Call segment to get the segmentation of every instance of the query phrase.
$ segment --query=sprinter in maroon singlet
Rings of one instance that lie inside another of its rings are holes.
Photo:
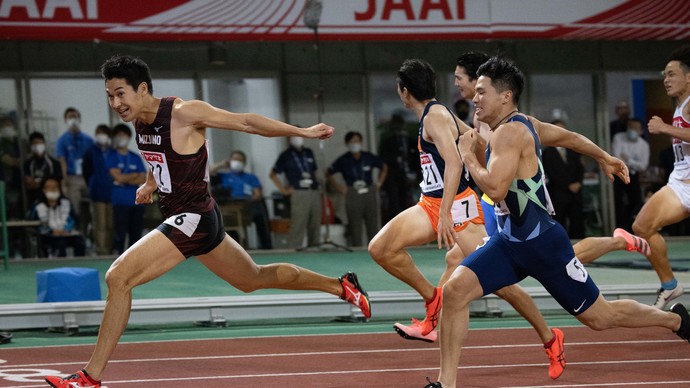
[[[136,203],[153,203],[152,194],[158,190],[161,210],[166,219],[157,229],[150,232],[121,255],[112,265],[106,275],[108,295],[96,346],[91,358],[85,368],[68,377],[47,376],[46,380],[51,386],[61,388],[84,387],[101,387],[100,377],[126,326],[131,308],[132,288],[161,276],[188,257],[193,256],[214,273],[230,284],[245,292],[266,288],[322,291],[338,296],[361,309],[365,317],[370,317],[371,313],[367,293],[360,287],[355,273],[349,272],[338,278],[327,277],[291,264],[257,265],[240,245],[226,235],[218,208],[208,191],[208,157],[205,138],[206,127],[240,131],[269,137],[282,136],[298,136],[324,140],[332,136],[333,128],[322,123],[308,128],[300,128],[254,114],[237,114],[216,108],[205,102],[196,100],[185,101],[174,97],[156,98],[152,93],[152,86],[148,66],[141,59],[128,56],[115,56],[105,62],[101,68],[110,105],[123,121],[135,122],[137,143],[143,157],[150,167],[146,183],[137,190]]]

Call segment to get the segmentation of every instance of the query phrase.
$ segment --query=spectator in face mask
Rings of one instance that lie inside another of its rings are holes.
[[[41,197],[41,186],[44,180],[48,178],[53,178],[59,181],[63,179],[61,166],[58,160],[50,156],[46,151],[45,136],[40,132],[33,132],[29,135],[30,149],[30,154],[28,158],[24,163],[24,174],[25,185],[27,192],[28,203],[33,204]]]
[[[614,198],[616,218],[616,227],[631,230],[633,221],[635,216],[642,206],[642,198],[640,180],[640,173],[646,170],[649,163],[650,151],[650,147],[646,140],[641,137],[643,132],[643,126],[642,122],[636,119],[628,119],[627,131],[618,133],[613,137],[612,148],[612,155],[617,157],[626,163],[629,169],[630,183],[626,185],[620,180],[614,181]]]
[[[91,201],[92,229],[92,235],[96,253],[100,255],[112,254],[113,230],[113,212],[111,202],[112,181],[105,162],[106,155],[113,151],[111,144],[111,130],[107,125],[102,124],[96,127],[94,144],[85,152],[83,162],[83,176],[86,183]]]
[[[77,217],[71,202],[69,199],[62,195],[61,188],[59,181],[51,177],[44,180],[41,189],[42,193],[41,197],[32,210],[30,218],[41,221],[42,225],[39,229],[39,233],[41,237],[41,246],[48,247],[50,256],[66,257],[66,249],[69,245],[73,248],[75,256],[84,256],[85,252],[85,247],[84,240],[77,228]]]
[[[347,217],[348,233],[351,246],[366,246],[376,234],[380,228],[379,211],[379,189],[385,181],[388,168],[379,157],[369,152],[362,150],[362,135],[358,132],[348,132],[345,136],[345,141],[348,151],[333,162],[326,172],[326,177],[330,184],[345,196],[345,204]],[[345,184],[338,183],[334,176],[337,172],[341,174]],[[367,241],[362,241],[363,223],[366,227]],[[374,181],[374,168],[379,170],[378,178]]]
[[[249,201],[252,215],[252,221],[255,225],[261,249],[272,249],[272,244],[267,211],[263,197],[262,186],[257,176],[251,173],[245,172],[246,162],[246,156],[244,152],[236,150],[230,154],[230,158],[212,166],[211,171],[211,175],[217,175],[218,179],[218,187],[228,192],[232,200],[236,200]]]
[[[106,166],[112,179],[112,194],[111,198],[114,215],[114,225],[115,229],[114,250],[120,255],[127,247],[132,245],[141,238],[143,230],[143,222],[145,210],[144,205],[135,205],[136,189],[146,181],[146,170],[140,155],[131,151],[128,147],[131,139],[132,132],[129,126],[122,124],[114,126],[113,137],[115,151],[109,153],[106,157]],[[128,238],[128,244],[125,243]]]
[[[303,146],[304,138],[294,136],[289,138],[289,147],[280,154],[269,176],[281,193],[290,198],[290,228],[288,238],[288,245],[292,248],[302,248],[305,231],[307,232],[308,245],[312,246],[320,243],[321,205],[321,198],[316,177],[317,166],[313,151]],[[284,174],[287,183],[283,182],[277,175]]]
[[[90,149],[93,144],[93,139],[88,135],[83,133],[80,128],[81,124],[81,114],[76,108],[70,107],[65,110],[63,117],[66,127],[65,133],[58,138],[56,146],[56,157],[61,161],[63,177],[63,191],[67,197],[71,200],[77,214],[80,214],[81,198],[87,195],[87,189],[85,181],[82,176],[83,174],[83,159],[86,152]]]

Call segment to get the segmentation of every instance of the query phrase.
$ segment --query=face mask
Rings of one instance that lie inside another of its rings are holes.
[[[46,147],[47,146],[43,143],[39,143],[31,145],[31,150],[35,155],[40,156],[44,154]]]
[[[110,142],[110,138],[105,134],[96,134],[95,137],[95,142],[100,145],[108,145]]]
[[[69,118],[65,120],[67,127],[70,129],[76,128],[77,129],[79,128],[80,120],[81,119],[75,118]]]
[[[360,143],[350,143],[352,144],[348,144],[348,148],[351,153],[357,153],[361,152],[362,146],[362,144]]]
[[[639,137],[639,133],[635,130],[627,130],[626,135],[627,133],[627,138],[631,141],[636,141]]]
[[[116,147],[121,148],[127,147],[130,139],[125,137],[117,137],[119,138],[115,138],[115,143]]]
[[[5,138],[14,138],[17,136],[17,132],[15,128],[11,126],[4,126],[0,131],[0,137]]]
[[[302,147],[304,143],[304,139],[300,137],[291,137],[290,139],[290,143],[293,147],[300,148]]]
[[[230,169],[237,172],[242,171],[244,167],[244,163],[240,161],[236,160],[231,160],[230,163]]]
[[[60,192],[58,191],[48,191],[44,192],[45,195],[48,200],[57,200],[60,196]]]

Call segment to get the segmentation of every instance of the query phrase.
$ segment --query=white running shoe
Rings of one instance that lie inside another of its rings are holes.
[[[679,283],[674,289],[670,290],[659,289],[657,295],[656,302],[652,305],[662,311],[670,301],[679,297],[683,294],[684,290]]]

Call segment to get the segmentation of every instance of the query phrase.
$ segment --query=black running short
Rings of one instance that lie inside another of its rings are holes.
[[[201,214],[191,213],[183,213],[172,215],[156,228],[167,236],[183,255],[187,258],[208,253],[219,245],[225,237],[225,233],[222,216],[218,205],[214,203],[213,208],[209,211]]]

